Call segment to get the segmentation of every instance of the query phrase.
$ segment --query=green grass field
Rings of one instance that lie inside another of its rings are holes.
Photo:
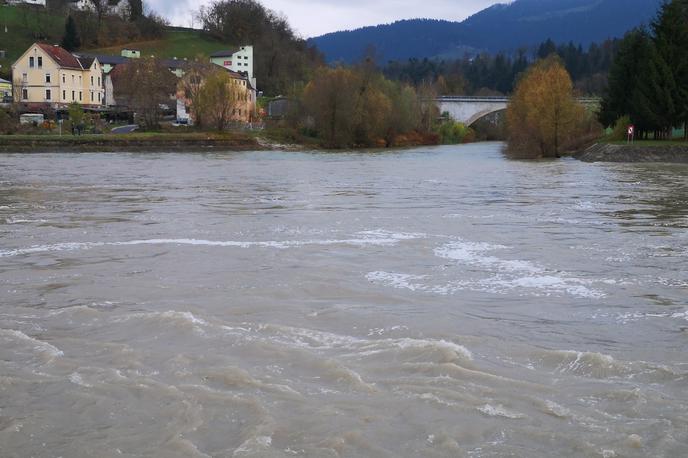
[[[7,54],[5,59],[0,59],[0,74],[7,75],[13,62],[25,52],[31,44],[43,37],[46,41],[59,42],[62,36],[65,21],[63,17],[48,15],[43,8],[19,7],[0,5],[0,50],[5,50]]]
[[[61,15],[50,15],[43,8],[20,7],[0,5],[0,50],[5,50],[7,54],[5,59],[0,59],[0,76],[8,77],[12,63],[26,51],[30,45],[37,41],[60,42],[64,31],[65,18]],[[120,55],[122,49],[126,47],[142,50],[142,55],[152,55],[163,58],[192,58],[202,55],[206,56],[214,52],[228,48],[230,45],[212,40],[204,39],[199,31],[170,29],[163,39],[150,41],[136,42],[106,48],[82,50],[96,53]]]
[[[157,57],[168,58],[193,58],[200,55],[207,56],[214,52],[226,49],[231,46],[217,41],[204,39],[198,31],[187,31],[169,30],[164,39],[158,40],[129,43],[125,46],[121,45],[117,46],[92,50],[92,52],[115,55],[119,55],[122,48],[128,47],[140,50],[143,56],[148,56],[153,55]]]

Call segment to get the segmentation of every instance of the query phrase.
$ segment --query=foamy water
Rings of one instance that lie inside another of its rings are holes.
[[[2,155],[0,164],[0,457],[499,457],[503,456],[680,457],[688,455],[688,250],[688,168],[680,166],[583,164],[572,160],[533,163],[504,161],[496,143],[384,153],[98,154]]]

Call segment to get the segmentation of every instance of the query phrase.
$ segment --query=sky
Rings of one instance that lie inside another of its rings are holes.
[[[330,32],[392,22],[401,19],[424,18],[433,18],[459,21],[497,2],[506,2],[506,0],[338,0],[262,0],[262,4],[268,8],[284,14],[295,31],[301,36],[305,38],[321,35]],[[186,26],[199,26],[192,23],[192,12],[199,9],[201,5],[210,3],[211,0],[146,0],[149,7],[166,17],[175,25]]]

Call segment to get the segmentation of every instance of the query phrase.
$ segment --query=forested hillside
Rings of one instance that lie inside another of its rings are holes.
[[[420,19],[408,20],[350,31],[337,32],[310,39],[324,54],[329,62],[340,61],[350,63],[358,61],[373,48],[379,61],[440,57],[445,58],[461,58],[467,53],[476,54],[482,51],[495,52],[513,52],[523,47],[532,47],[550,38],[557,43],[571,42],[585,46],[611,38],[620,38],[629,30],[642,24],[649,24],[663,0],[517,0],[509,4],[498,4],[484,10],[461,22],[454,22]]]

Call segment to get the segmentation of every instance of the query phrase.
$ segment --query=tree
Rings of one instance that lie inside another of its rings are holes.
[[[631,106],[629,113],[633,122],[639,125],[642,132],[654,132],[655,139],[670,137],[673,125],[677,124],[678,112],[674,97],[678,97],[677,86],[670,67],[659,53],[655,44],[647,39],[643,53],[643,59],[640,63],[636,79],[635,90],[630,95]]]
[[[131,22],[135,22],[140,19],[144,16],[144,7],[143,0],[128,0],[129,10],[129,19]]]
[[[676,110],[673,121],[677,125],[683,125],[685,133],[685,138],[688,139],[688,0],[673,0],[663,4],[657,17],[653,22],[651,27],[653,32],[660,64],[663,62],[671,77],[664,75],[664,77],[673,81],[673,86],[670,92]]]
[[[113,83],[115,91],[118,95],[118,102],[129,107],[137,113],[143,120],[148,129],[156,129],[159,125],[161,105],[170,103],[171,96],[176,92],[177,78],[158,59],[151,57],[150,58],[134,59],[125,64],[117,66],[112,72]]]
[[[331,148],[337,148],[359,146],[391,146],[405,134],[415,134],[411,137],[420,138],[429,133],[437,116],[437,108],[433,97],[429,97],[427,93],[419,93],[411,86],[386,79],[375,67],[370,60],[354,68],[321,68],[305,88],[301,99],[307,126],[316,132],[324,146]]]
[[[356,92],[359,86],[356,76],[352,70],[343,68],[321,68],[310,83],[306,86],[303,97],[307,113],[312,116],[316,129],[323,140],[325,146],[334,148],[352,145],[355,128],[354,116],[356,103]]]
[[[196,119],[206,123],[215,127],[218,131],[222,131],[227,128],[236,109],[239,98],[238,92],[241,90],[236,80],[231,77],[228,72],[223,69],[218,68],[210,73],[205,79],[193,101],[193,109],[196,114]]]
[[[69,15],[65,24],[65,31],[61,42],[61,46],[65,49],[71,52],[79,49],[81,45],[81,40],[77,28],[76,23],[72,15]]]
[[[633,112],[632,95],[636,92],[638,81],[638,76],[641,70],[642,62],[648,58],[647,53],[649,45],[649,37],[643,29],[637,29],[627,33],[620,45],[609,72],[609,81],[608,88],[603,97],[599,119],[607,127],[615,124],[616,120]],[[637,128],[641,131],[645,127],[639,124]]]
[[[316,48],[308,45],[306,41],[297,37],[284,17],[266,8],[257,0],[216,0],[207,7],[201,8],[199,15],[205,34],[211,38],[235,46],[250,44],[258,51],[254,57],[254,73],[260,87],[267,94],[275,95],[289,93],[293,85],[308,80],[316,66],[324,61]]]
[[[507,111],[508,153],[514,157],[540,158],[545,157],[557,157],[568,148],[572,146],[572,140],[581,134],[581,127],[586,117],[584,108],[576,102],[573,96],[573,86],[570,76],[557,56],[551,56],[546,59],[536,62],[525,74],[517,86]]]
[[[72,126],[76,126],[82,124],[85,118],[85,114],[83,109],[80,104],[76,102],[72,102],[68,107],[69,120],[70,120]]]

